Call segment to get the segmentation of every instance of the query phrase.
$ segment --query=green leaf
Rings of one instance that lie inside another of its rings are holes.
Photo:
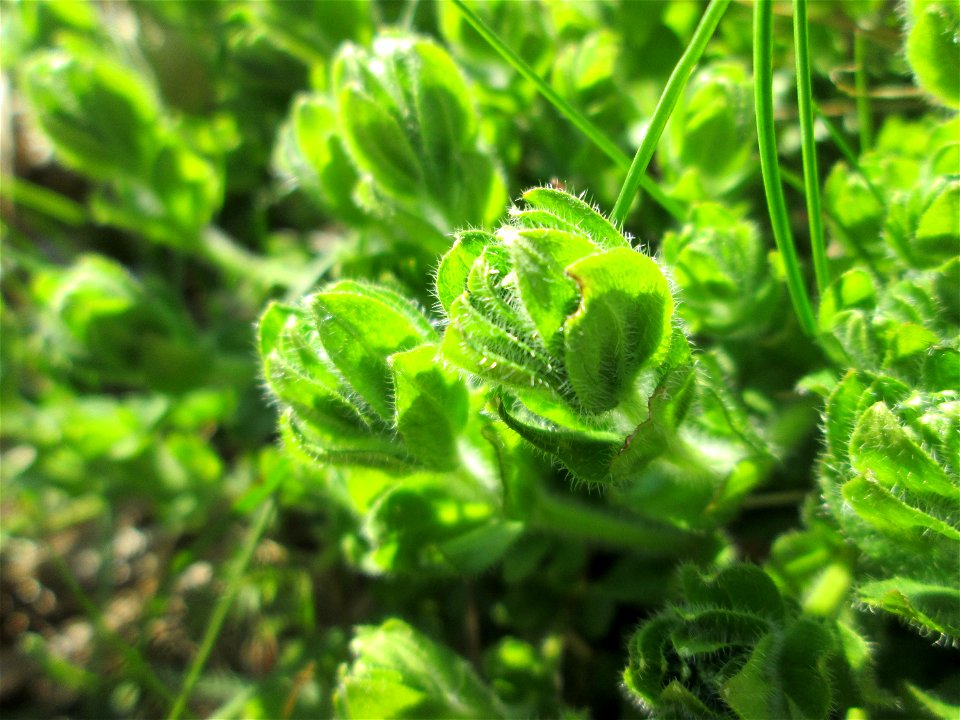
[[[672,367],[668,367],[647,402],[647,419],[638,425],[625,439],[623,445],[611,464],[611,471],[614,477],[628,480],[637,476],[651,461],[669,451],[680,424],[693,401],[696,391],[696,376],[688,353],[686,362],[681,360]],[[688,348],[686,338],[677,331],[684,346]]]
[[[738,717],[753,720],[782,720],[786,717],[780,696],[781,692],[775,679],[776,661],[780,651],[779,638],[771,634],[762,638],[753,649],[747,661],[739,671],[723,685],[720,691],[724,700],[735,712]]]
[[[924,690],[909,682],[905,684],[907,691],[912,699],[932,717],[938,720],[953,720],[960,715],[960,696],[957,692],[957,688],[960,684],[955,676],[953,682],[948,684],[951,691],[947,697],[942,697],[940,692],[931,692]]]
[[[889,579],[864,583],[857,588],[857,594],[861,602],[870,607],[878,608],[900,616],[911,622],[953,638],[960,638],[960,615],[957,610],[960,605],[960,589],[954,584],[944,586],[931,583],[926,583],[902,577],[894,577]]]
[[[960,108],[960,40],[960,8],[950,0],[909,0],[910,25],[906,41],[906,55],[921,87],[941,103],[951,108]]]
[[[624,672],[625,685],[630,691],[648,703],[652,704],[658,702],[661,686],[660,681],[669,668],[666,653],[669,648],[670,632],[676,621],[670,612],[664,612],[642,624],[629,640],[629,663]]]
[[[664,262],[673,269],[673,275],[683,299],[678,308],[693,333],[702,332],[726,336],[743,336],[752,332],[762,332],[766,321],[778,307],[775,298],[776,285],[771,280],[766,257],[757,229],[753,224],[742,219],[734,211],[715,203],[701,203],[691,209],[689,222],[678,232],[670,232],[665,235],[662,246]]]
[[[444,234],[465,225],[490,223],[500,214],[506,198],[504,181],[494,157],[480,144],[477,116],[471,102],[471,94],[456,63],[442,46],[416,35],[396,32],[379,34],[369,51],[349,44],[340,51],[333,72],[333,86],[338,102],[337,114],[351,155],[360,170],[368,176],[365,202],[371,213],[390,225],[389,232],[397,233],[398,218],[410,216]],[[403,233],[422,243],[414,222],[404,222]]]
[[[474,308],[468,297],[463,296],[452,303],[450,314],[451,321],[444,334],[441,347],[444,357],[457,366],[484,379],[509,386],[533,390],[544,389],[544,375],[548,376],[548,364],[538,360],[536,351],[528,346],[520,345],[519,339]]]
[[[935,197],[920,217],[915,238],[911,245],[911,253],[922,261],[922,266],[927,267],[945,262],[960,255],[960,181],[954,181],[947,184]],[[958,18],[958,32],[960,32],[960,18]],[[960,44],[955,51],[960,54]]]
[[[701,590],[687,580],[685,587],[689,599],[696,602],[712,602],[725,607],[746,611],[773,620],[783,619],[785,608],[779,590],[766,571],[761,568],[747,564],[737,564],[724,569],[717,574],[715,578],[702,585]]]
[[[686,99],[673,113],[659,156],[671,175],[695,174],[697,182],[703,185],[703,195],[715,197],[732,189],[749,175],[756,172],[756,165],[749,161],[751,149],[739,142],[739,138],[756,134],[750,73],[743,63],[731,61],[706,64],[696,72],[691,80]]]
[[[407,80],[415,93],[414,101],[422,146],[441,190],[457,181],[457,159],[459,154],[468,150],[473,141],[476,131],[476,121],[473,111],[467,102],[470,95],[457,66],[445,50],[432,42],[418,41],[411,48],[414,61],[409,63],[401,61],[397,63],[397,70],[415,69],[415,75]]]
[[[801,618],[789,626],[784,636],[778,671],[782,679],[784,693],[793,711],[791,715],[800,718],[828,718],[831,711],[831,680],[828,662],[840,647],[837,639],[823,624],[812,618]]]
[[[564,191],[547,187],[531,188],[522,195],[522,199],[532,208],[554,214],[564,222],[573,225],[579,232],[604,249],[629,248],[629,244],[622,234],[602,215],[581,199]]]
[[[447,648],[436,643],[403,621],[390,619],[378,626],[359,626],[350,647],[355,659],[345,670],[335,694],[335,704],[339,715],[348,718],[404,718],[423,717],[446,718],[504,718],[505,711],[497,697],[480,680],[466,661]]]
[[[553,349],[557,344],[557,336],[568,316],[576,309],[578,297],[577,286],[573,280],[564,275],[564,270],[574,262],[599,250],[598,246],[582,235],[549,229],[538,229],[504,233],[505,241],[515,268],[520,300],[536,326],[541,340],[546,347]]]
[[[439,545],[439,551],[462,573],[475,573],[483,571],[502,558],[518,538],[522,537],[525,527],[521,522],[503,522],[495,520],[477,527]]]
[[[729,608],[695,608],[688,610],[680,608],[676,610],[681,623],[671,634],[671,641],[675,650],[680,656],[696,662],[699,656],[705,656],[732,648],[752,646],[770,630],[770,623],[762,616]]]
[[[658,717],[786,718],[827,718],[850,702],[837,682],[837,675],[853,673],[846,657],[838,651],[843,647],[840,625],[802,615],[794,603],[785,601],[772,579],[759,567],[735,564],[720,570],[715,577],[702,576],[692,565],[681,568],[683,595],[679,602],[645,621],[629,640],[629,664],[624,674],[626,688],[642,700],[650,713]]]
[[[351,424],[352,417],[345,412],[338,419],[337,412],[340,408],[334,405],[312,414],[300,407],[289,407],[280,418],[280,429],[285,445],[296,449],[315,462],[366,467],[408,472],[415,467],[415,462],[403,445],[388,432],[379,432],[355,422]]]
[[[960,296],[954,291],[960,284],[960,256],[950,259],[937,269],[934,281],[936,295],[941,308],[941,316],[955,326],[960,325]]]
[[[842,492],[843,497],[860,520],[868,524],[872,529],[896,542],[921,545],[927,543],[931,544],[930,550],[934,550],[932,535],[939,535],[956,545],[953,551],[956,556],[960,551],[960,530],[937,518],[905,503],[893,492],[868,476],[856,478],[843,485]]]
[[[458,463],[457,438],[467,423],[468,401],[467,388],[456,374],[446,370],[437,361],[438,349],[436,345],[427,344],[405,352],[396,353],[388,357],[388,365],[393,374],[394,402],[396,417],[395,426],[409,451],[427,466],[444,469],[454,469]]]
[[[152,88],[145,83],[143,76],[81,44],[76,44],[69,50],[54,50],[33,55],[23,66],[24,90],[42,128],[50,137],[60,155],[68,165],[98,180],[111,180],[117,176],[136,177],[147,172],[158,148],[160,108]]]
[[[834,317],[839,311],[853,309],[870,310],[876,307],[877,301],[877,292],[873,275],[861,268],[855,268],[848,271],[835,280],[824,294],[819,309],[819,323],[822,331],[828,331],[833,327]]]
[[[925,357],[922,372],[923,386],[933,391],[948,391],[960,387],[960,350],[949,348],[931,348]]]
[[[351,85],[341,91],[338,97],[341,118],[345,118],[343,130],[348,149],[360,168],[374,177],[381,186],[397,197],[414,197],[423,180],[422,171],[415,150],[399,122],[390,115],[375,99]]]
[[[467,287],[469,302],[489,320],[501,326],[515,337],[514,344],[525,353],[545,355],[542,345],[536,340],[533,323],[526,313],[514,301],[516,292],[511,270],[510,257],[502,244],[487,245],[480,256],[473,264],[467,279]]]
[[[881,338],[870,314],[860,310],[844,310],[833,315],[833,325],[829,335],[825,336],[827,341],[827,347],[836,362],[856,369],[877,371],[883,368],[884,346]]]
[[[360,178],[346,151],[337,123],[335,104],[324,95],[306,94],[298,97],[292,105],[289,119],[280,132],[274,154],[274,166],[305,191],[329,208],[340,217],[357,222],[361,220],[361,212],[352,196]]]
[[[610,472],[610,463],[623,446],[623,439],[614,434],[582,426],[571,429],[551,422],[545,418],[532,413],[521,404],[505,397],[499,404],[500,416],[508,426],[537,448],[555,457],[581,481],[596,483],[608,483],[613,479]]]
[[[349,436],[365,429],[368,422],[363,416],[360,409],[346,397],[348,389],[324,353],[320,339],[309,312],[304,309],[271,303],[261,317],[259,325],[259,347],[265,380],[277,399],[295,408],[298,413],[313,423],[323,425],[331,433],[341,432]]]
[[[907,435],[885,403],[879,401],[867,409],[861,416],[851,437],[849,450],[852,467],[859,473],[869,475],[885,488],[899,487],[920,499],[933,503],[956,502],[958,486],[948,478],[945,472],[928,454]]]
[[[466,289],[467,279],[474,263],[480,256],[485,246],[495,241],[494,235],[478,230],[457,232],[456,241],[449,251],[443,256],[438,267],[435,282],[436,293],[441,306],[449,317],[453,303]]]
[[[426,320],[410,302],[393,291],[350,281],[342,281],[313,296],[312,302],[321,341],[329,358],[349,384],[384,421],[391,422],[394,416],[394,399],[387,356],[436,339],[436,334]]]
[[[564,359],[571,387],[584,412],[596,413],[614,408],[631,386],[636,374],[670,338],[670,322],[673,312],[673,300],[665,277],[653,260],[632,250],[621,248],[581,259],[567,268],[567,274],[577,282],[581,297],[580,305],[576,313],[570,317],[565,326]]]

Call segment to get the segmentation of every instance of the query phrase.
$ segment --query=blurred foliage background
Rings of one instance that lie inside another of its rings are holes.
[[[296,322],[295,304],[324,281],[374,280],[420,302],[426,326],[439,324],[432,277],[456,230],[494,227],[523,188],[554,183],[612,208],[625,170],[579,133],[480,37],[451,3],[410,0],[118,0],[107,2],[2,0],[0,340],[0,513],[0,707],[6,717],[327,717],[360,680],[343,676],[355,627],[399,616],[446,647],[429,651],[455,675],[462,657],[496,689],[497,700],[476,689],[477,707],[500,713],[500,698],[524,716],[614,717],[640,713],[618,690],[627,634],[677,593],[672,560],[531,527],[483,536],[501,550],[494,566],[484,559],[466,573],[409,548],[448,538],[456,523],[404,532],[416,494],[377,504],[388,479],[378,470],[344,469],[279,449],[276,400],[269,400],[257,350],[298,339],[279,330]],[[823,398],[838,380],[792,318],[767,228],[754,130],[750,3],[735,2],[672,116],[652,172],[668,203],[644,195],[625,223],[638,245],[663,256],[684,296],[678,310],[715,381],[696,414],[698,434],[732,438],[721,451],[742,484],[723,505],[669,518],[677,526],[727,529],[694,562],[768,561],[776,535],[790,529],[769,566],[781,589],[809,581],[795,558],[829,557],[841,587],[850,585],[852,545],[834,543],[813,519]],[[848,0],[810,4],[814,92],[829,123],[817,125],[831,257],[836,273],[863,266],[873,275],[848,277],[844,298],[820,311],[823,328],[846,328],[831,348],[837,366],[888,370],[851,323],[878,305],[879,279],[931,268],[930,290],[954,314],[940,327],[918,320],[898,338],[906,365],[913,346],[954,333],[957,274],[950,213],[956,211],[956,116],[931,108],[927,92],[956,107],[950,72],[910,70],[895,2]],[[706,5],[701,2],[489,0],[469,4],[560,96],[584,112],[629,158]],[[884,645],[876,663],[880,685],[946,683],[957,652],[935,647],[895,621],[861,620]],[[801,168],[789,4],[776,4],[775,90],[786,179]],[[598,494],[537,453],[517,451],[517,469],[594,508]],[[410,627],[396,621],[360,631],[353,653],[408,643]],[[438,513],[451,502],[425,473],[410,481]],[[628,488],[614,489],[605,500],[622,510],[659,502]],[[886,707],[908,718],[935,702],[919,691]],[[932,50],[917,39],[906,51],[918,69]],[[906,323],[901,304],[889,301],[883,323]],[[860,173],[837,142],[858,148]],[[786,191],[793,207],[804,207],[795,181]],[[273,300],[275,332],[260,313]],[[742,499],[762,484],[767,495],[752,503]],[[799,209],[790,219],[802,234],[807,220]]]

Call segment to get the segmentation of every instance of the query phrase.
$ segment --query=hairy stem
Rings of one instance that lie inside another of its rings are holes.
[[[794,310],[805,333],[812,337],[816,334],[816,324],[812,307],[808,296],[791,232],[780,175],[779,160],[777,154],[773,108],[773,90],[772,41],[773,27],[772,0],[757,0],[754,9],[754,73],[757,128],[763,181],[775,242],[784,262],[788,290]]]
[[[538,493],[530,524],[551,533],[614,547],[626,547],[641,553],[656,557],[674,557],[687,554],[703,546],[707,537],[683,532],[671,527],[614,514],[609,511],[593,507],[557,496],[541,488]]]
[[[794,0],[794,29],[797,75],[797,88],[802,147],[803,174],[814,272],[819,294],[823,296],[830,282],[821,205],[812,102],[812,84],[810,67],[807,13],[807,0]]]
[[[454,4],[473,28],[521,75],[531,82],[542,96],[564,117],[609,158],[619,166],[627,168],[630,164],[629,156],[622,150],[598,127],[562,97],[541,78],[524,60],[505,44],[483,20],[461,0],[453,0]],[[656,202],[676,219],[681,220],[685,219],[685,208],[667,195],[650,179],[644,176],[640,182],[641,186]]]
[[[723,14],[731,0],[711,0],[685,51],[671,74],[656,107],[642,142],[635,155],[611,215],[611,221],[616,225],[622,225],[633,201],[637,196],[639,188],[644,185],[645,174],[667,122],[695,67],[699,61]]]

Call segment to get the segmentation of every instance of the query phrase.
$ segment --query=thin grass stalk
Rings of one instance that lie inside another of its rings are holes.
[[[274,510],[274,502],[271,496],[263,504],[236,559],[229,576],[225,592],[221,595],[211,615],[199,648],[189,668],[186,676],[168,715],[168,720],[178,720],[182,714],[217,639],[220,633],[228,612],[233,603],[244,575],[257,545],[265,530]]]
[[[630,166],[630,157],[621,149],[598,127],[562,97],[552,88],[518,55],[471,9],[461,0],[453,0],[454,4],[473,28],[521,75],[533,84],[541,95],[564,117],[611,160],[619,166],[626,168]],[[685,207],[665,194],[650,178],[644,177],[641,183],[644,190],[665,210],[676,219],[682,220],[686,217]]]
[[[822,297],[830,283],[829,265],[827,260],[814,131],[814,126],[807,12],[807,0],[794,0],[794,29],[797,75],[797,87],[804,185],[814,271],[818,292]]]
[[[644,137],[633,159],[611,215],[611,221],[616,225],[622,225],[647,176],[646,171],[669,119],[695,67],[699,61],[721,18],[731,0],[711,0],[687,47],[669,78],[652,116]]]
[[[772,84],[773,80],[773,25],[772,0],[757,0],[754,7],[754,75],[757,128],[763,181],[775,242],[783,260],[789,296],[803,331],[811,337],[816,335],[816,324],[812,307],[805,285],[791,231],[780,175],[779,160],[777,154],[773,108]]]

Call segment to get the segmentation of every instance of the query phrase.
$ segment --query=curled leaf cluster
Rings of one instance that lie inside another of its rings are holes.
[[[839,624],[802,614],[789,600],[783,597],[770,577],[759,567],[734,564],[711,577],[703,577],[690,567],[681,572],[684,600],[644,622],[629,641],[629,663],[624,672],[624,684],[640,704],[664,718],[825,718],[851,688],[848,681],[867,653],[864,641]],[[857,702],[857,697],[844,697],[843,703]]]
[[[419,468],[444,469],[455,464],[457,435],[467,421],[467,388],[459,378],[435,363],[438,335],[422,312],[410,301],[389,288],[351,281],[340,281],[309,297],[296,307],[273,303],[260,321],[260,348],[267,383],[274,396],[284,407],[282,426],[295,443],[317,459],[327,462],[409,470]]]
[[[683,298],[679,311],[691,333],[723,337],[734,337],[760,333],[765,330],[777,307],[777,286],[771,276],[767,259],[757,228],[720,204],[703,202],[692,209],[689,222],[676,232],[668,232],[663,239],[662,249],[664,262],[670,266]]]
[[[329,92],[301,94],[294,104],[289,119],[282,130],[274,161],[278,172],[342,218],[356,224],[388,222],[395,241],[405,235],[423,246],[432,239],[440,250],[444,235],[463,222],[482,224],[497,218],[505,200],[504,183],[495,159],[480,143],[479,124],[462,73],[444,48],[429,39],[400,33],[379,36],[369,49],[348,43],[341,47],[332,64]]]
[[[535,188],[523,194],[523,207],[512,210],[508,221],[494,234],[478,231],[463,232],[441,262],[436,277],[436,293],[448,322],[442,345],[444,357],[455,366],[501,389],[500,414],[506,423],[534,445],[554,456],[579,478],[589,482],[605,482],[637,470],[652,458],[653,436],[671,431],[684,415],[692,396],[692,363],[687,339],[674,323],[674,303],[668,278],[654,259],[632,248],[627,238],[603,216],[577,196],[552,188]]]
[[[862,578],[855,590],[858,600],[867,607],[893,613],[922,632],[954,641],[960,636],[960,591],[956,582],[960,572],[960,324],[955,285],[960,263],[956,257],[934,266],[909,269],[902,279],[879,286],[865,270],[850,270],[837,280],[821,307],[821,325],[829,334],[828,350],[851,368],[830,393],[825,410],[826,449],[821,459],[820,482],[828,512],[863,556]],[[943,247],[958,240],[955,213],[952,230],[945,221],[937,243]],[[924,213],[914,219],[913,236],[929,223]]]
[[[960,592],[956,580],[960,573],[960,466],[960,398],[955,385],[919,391],[888,375],[851,371],[833,391],[826,409],[827,450],[822,462],[821,482],[827,507],[844,532],[865,556],[867,577],[856,589],[862,604],[896,614],[924,631],[954,639],[960,637],[956,608],[960,605]],[[960,368],[960,355],[951,351],[948,360]]]

